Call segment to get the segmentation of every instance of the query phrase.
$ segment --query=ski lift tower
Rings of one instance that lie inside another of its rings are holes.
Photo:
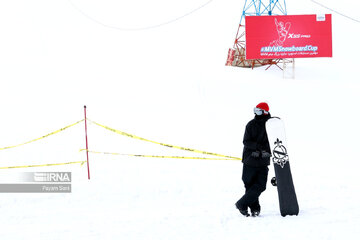
[[[275,15],[287,15],[286,5],[285,0],[245,0],[245,3],[243,9],[234,44],[232,49],[229,49],[227,62],[226,65],[228,66],[249,67],[253,68],[259,66],[270,65],[269,67],[274,64],[276,65],[283,59],[258,59],[246,60],[245,55],[246,48],[245,33],[245,26],[244,22],[245,20],[245,16],[252,16]]]

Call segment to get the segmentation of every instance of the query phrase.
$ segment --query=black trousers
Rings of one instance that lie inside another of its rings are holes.
[[[244,183],[246,189],[245,193],[239,201],[235,205],[243,210],[247,209],[249,207],[253,211],[260,211],[259,197],[264,190],[265,192],[267,180],[269,170],[267,166],[263,167],[253,167],[243,164],[243,170],[242,179]]]

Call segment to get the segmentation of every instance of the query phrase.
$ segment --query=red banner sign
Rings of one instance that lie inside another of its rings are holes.
[[[288,58],[328,57],[332,57],[332,39],[331,14],[321,15],[292,15],[270,16],[245,16],[246,50],[246,59],[265,59]]]

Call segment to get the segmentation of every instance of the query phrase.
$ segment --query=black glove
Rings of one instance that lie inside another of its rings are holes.
[[[252,152],[251,155],[252,157],[256,158],[260,156],[260,152],[258,151],[254,151],[256,152]]]
[[[271,154],[263,150],[262,153],[262,158],[267,158],[271,157]]]

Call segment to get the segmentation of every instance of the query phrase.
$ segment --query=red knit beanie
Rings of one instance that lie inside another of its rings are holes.
[[[257,108],[259,108],[267,112],[269,112],[269,107],[267,103],[263,102],[259,103],[256,107]]]

